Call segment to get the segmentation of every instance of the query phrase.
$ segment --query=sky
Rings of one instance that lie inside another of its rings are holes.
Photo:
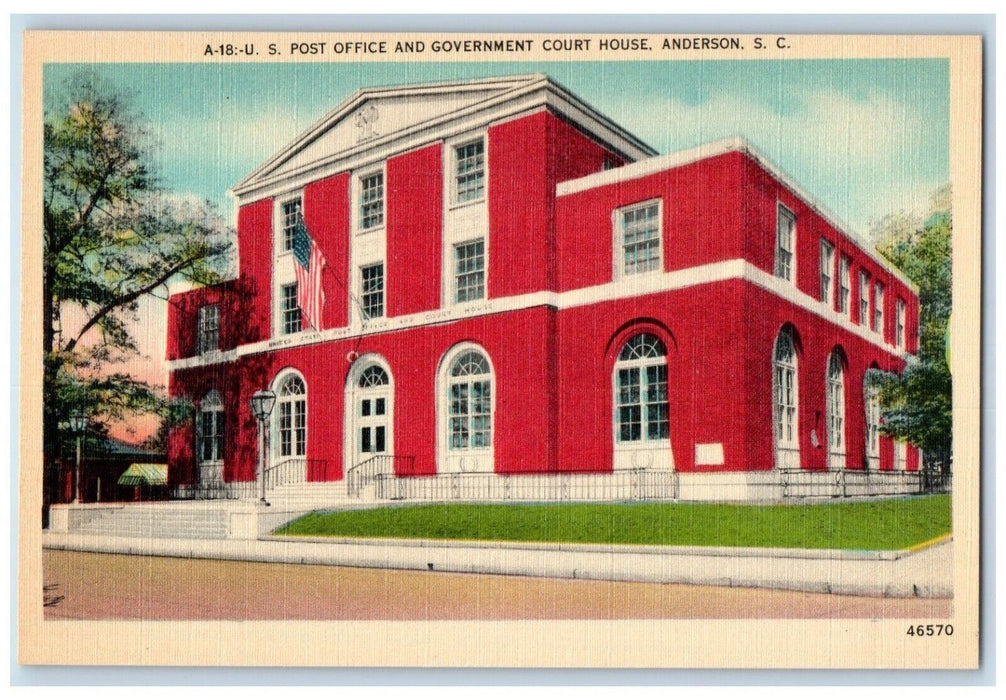
[[[931,193],[949,180],[949,65],[944,59],[854,59],[779,61],[536,62],[301,64],[49,64],[43,73],[46,105],[54,104],[67,83],[86,69],[129,100],[150,137],[160,184],[178,194],[213,201],[232,223],[237,219],[228,189],[361,87],[543,72],[663,154],[734,136],[745,137],[852,230],[866,236],[873,223],[889,213],[925,212]],[[149,300],[142,305],[139,333],[142,355],[127,368],[155,384],[166,384],[164,302]]]

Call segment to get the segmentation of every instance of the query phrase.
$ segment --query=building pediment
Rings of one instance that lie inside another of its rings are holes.
[[[653,154],[652,149],[589,108],[546,76],[537,74],[454,82],[365,89],[357,91],[235,186],[232,192],[242,199],[274,194],[285,185],[296,187],[300,181],[366,165],[368,158],[375,161],[459,130],[484,126],[486,122],[504,118],[513,113],[538,107],[568,108],[575,122],[580,114],[599,126],[605,141],[616,141],[615,150],[622,152],[631,160]]]

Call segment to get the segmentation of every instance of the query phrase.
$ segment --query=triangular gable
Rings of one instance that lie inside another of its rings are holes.
[[[513,92],[547,80],[544,75],[529,75],[450,83],[367,89],[358,91],[292,142],[275,156],[235,186],[235,190],[249,189],[261,180],[279,178],[307,166],[327,160],[338,154],[348,154],[395,136],[420,128],[427,124],[448,119],[453,115],[484,102],[491,101]]]

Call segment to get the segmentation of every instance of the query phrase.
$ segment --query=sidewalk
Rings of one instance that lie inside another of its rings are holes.
[[[43,532],[44,548],[126,554],[375,568],[544,577],[766,588],[878,597],[952,597],[953,542],[949,539],[915,551],[887,552],[737,548],[627,546],[402,540],[291,538],[268,537],[256,540],[193,540],[114,537],[52,532]]]

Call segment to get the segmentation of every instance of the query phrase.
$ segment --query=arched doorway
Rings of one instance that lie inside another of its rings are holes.
[[[346,436],[346,460],[347,470],[378,455],[393,454],[394,387],[390,369],[384,359],[377,355],[365,355],[355,362],[347,378],[345,397],[346,415],[344,424]]]

